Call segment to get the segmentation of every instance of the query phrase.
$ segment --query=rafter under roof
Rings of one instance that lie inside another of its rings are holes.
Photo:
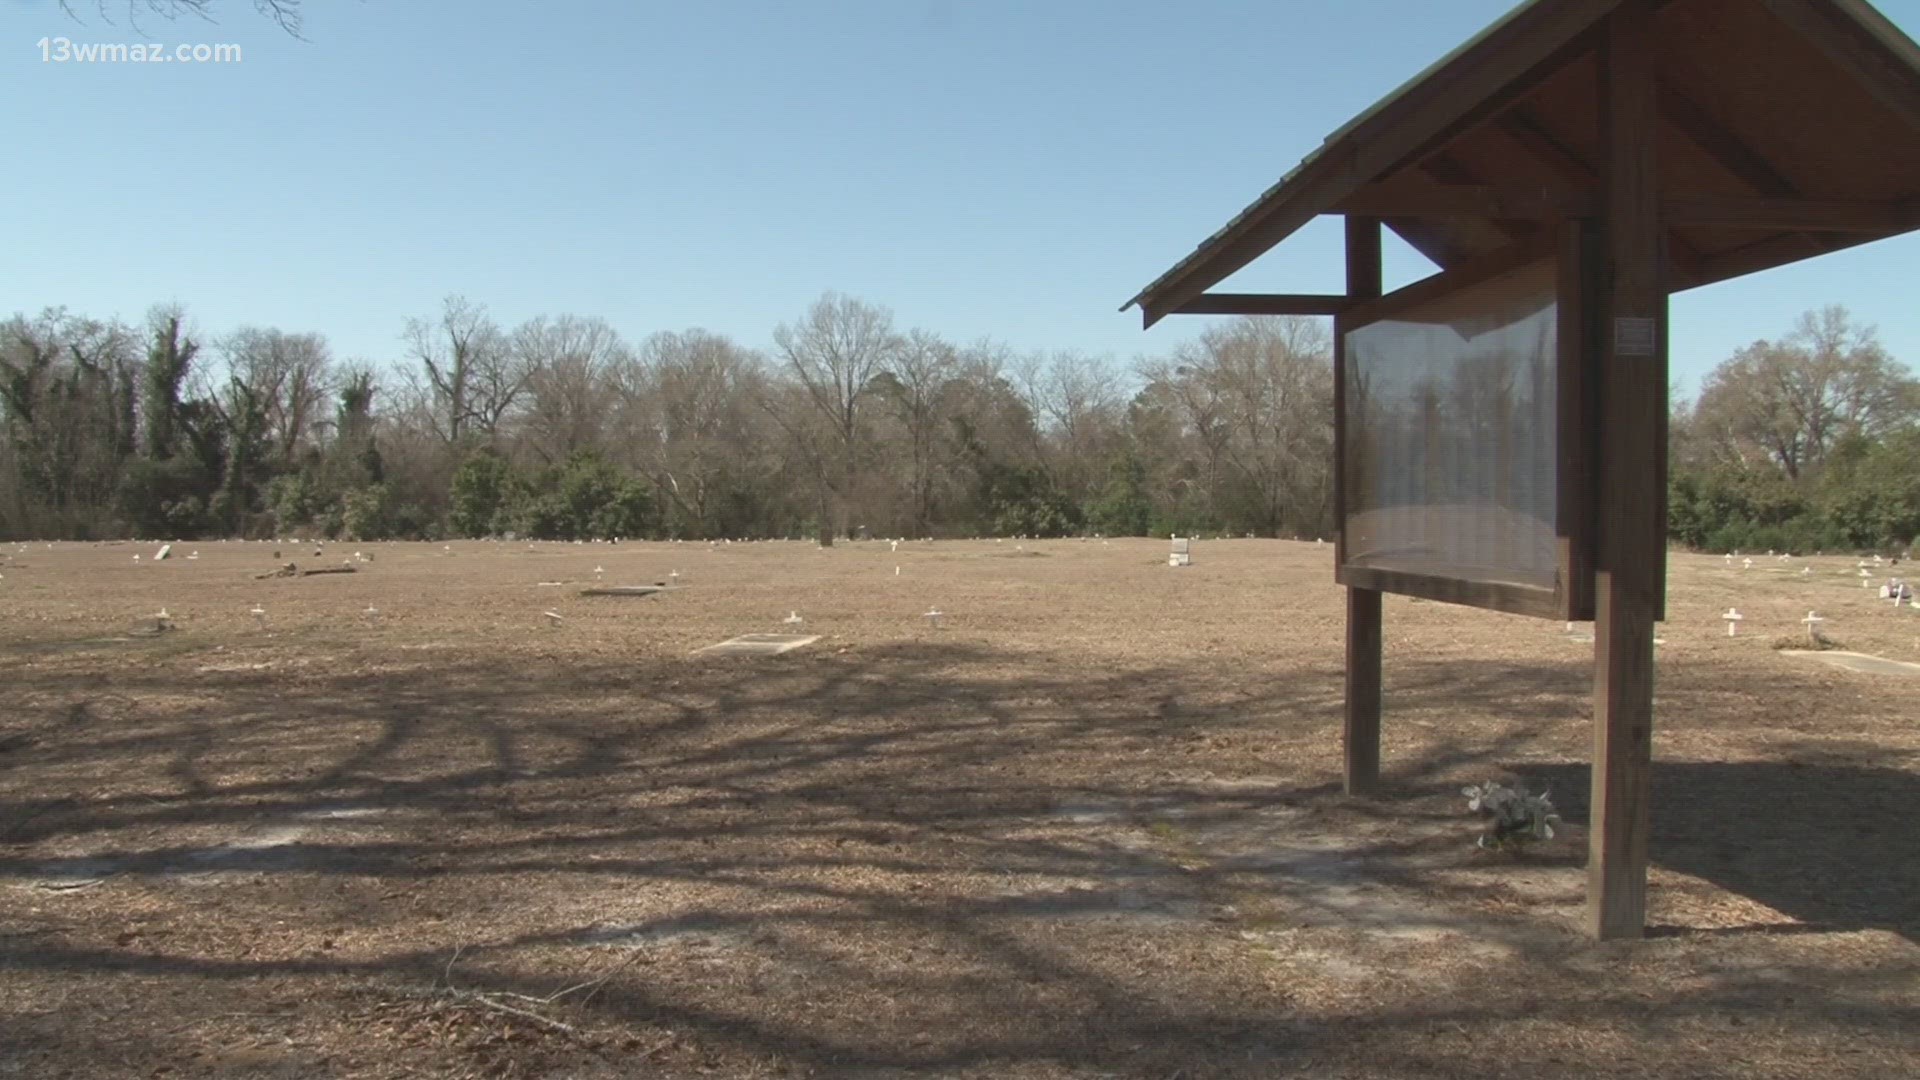
[[[1668,0],[1659,11],[1660,189],[1665,212],[1669,283],[1677,290],[1743,275],[1920,227],[1920,48],[1865,0]],[[1340,129],[1274,187],[1131,300],[1149,326],[1170,313],[1234,310],[1207,292],[1322,213],[1377,217],[1445,270],[1530,238],[1544,219],[1591,212],[1599,197],[1598,26],[1620,0],[1530,0]]]

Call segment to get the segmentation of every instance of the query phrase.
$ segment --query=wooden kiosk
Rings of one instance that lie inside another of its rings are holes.
[[[1347,587],[1345,762],[1347,790],[1365,795],[1379,783],[1382,686],[1381,594],[1391,592],[1561,620],[1596,620],[1588,923],[1598,938],[1638,937],[1645,926],[1655,623],[1664,617],[1669,294],[1920,228],[1920,49],[1864,0],[1530,0],[1344,127],[1260,199],[1134,298],[1148,327],[1169,314],[1330,315],[1335,319],[1337,581]],[[1346,292],[1342,295],[1275,295],[1208,291],[1322,213],[1346,216]],[[1384,224],[1442,270],[1383,297],[1380,230]]]

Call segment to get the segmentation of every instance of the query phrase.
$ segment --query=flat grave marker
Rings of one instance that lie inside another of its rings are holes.
[[[766,633],[751,633],[742,635],[696,650],[695,655],[748,655],[755,656],[778,655],[803,647],[819,640],[821,635]]]

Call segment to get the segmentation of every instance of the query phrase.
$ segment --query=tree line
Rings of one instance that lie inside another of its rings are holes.
[[[961,345],[922,330],[899,330],[885,307],[828,293],[758,349],[701,329],[658,333],[634,344],[603,319],[562,314],[502,327],[482,306],[457,296],[403,327],[401,360],[384,367],[335,359],[323,335],[252,326],[203,340],[179,307],[156,308],[140,326],[53,309],[0,322],[0,537],[78,538],[321,535],[365,539],[511,535],[548,539],[903,536],[1206,533],[1315,536],[1329,531],[1332,388],[1328,329],[1311,319],[1247,319],[1220,325],[1168,355],[1125,369],[1079,352],[1023,353],[991,340]]]
[[[1920,382],[1882,346],[1872,328],[1859,323],[1845,308],[1834,306],[1802,315],[1787,335],[1743,347],[1709,374],[1696,401],[1676,406],[1671,421],[1669,529],[1675,541],[1715,551],[1910,549],[1920,532]]]
[[[707,330],[666,331],[631,343],[603,319],[562,314],[502,327],[482,306],[458,297],[402,326],[400,359],[383,367],[335,359],[322,334],[246,326],[204,341],[179,307],[158,307],[138,326],[53,310],[0,322],[0,538],[80,538],[314,535],[362,539],[515,536],[547,539],[1026,535],[1330,535],[1332,394],[1329,327],[1313,318],[1245,318],[1218,324],[1168,353],[1123,367],[1079,352],[1021,352],[991,340],[960,345],[920,329],[899,330],[885,307],[828,293],[756,349]],[[1675,542],[1713,550],[1896,548],[1920,536],[1920,384],[1842,307],[1806,313],[1786,336],[1745,346],[1709,374],[1696,401],[1677,401],[1672,418],[1669,524]]]

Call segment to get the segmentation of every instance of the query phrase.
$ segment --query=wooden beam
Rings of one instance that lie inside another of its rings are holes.
[[[1607,22],[1599,88],[1606,173],[1602,244],[1606,266],[1596,296],[1601,328],[1599,541],[1596,562],[1595,690],[1588,898],[1588,927],[1600,939],[1636,938],[1645,932],[1654,673],[1653,634],[1663,601],[1665,552],[1667,373],[1667,292],[1664,286],[1657,155],[1658,89],[1652,0],[1626,0]]]
[[[1421,162],[1419,171],[1443,183],[1453,185],[1489,187],[1481,175],[1461,163],[1449,153],[1441,152]],[[1492,219],[1491,224],[1509,242],[1524,239],[1537,229],[1536,222]],[[1404,218],[1395,218],[1388,225],[1404,237],[1410,228],[1417,231],[1423,228],[1430,234],[1435,232],[1432,226],[1410,221]],[[1444,259],[1428,255],[1439,267],[1448,267],[1458,264],[1463,260],[1458,253],[1446,250]],[[1425,254],[1427,249],[1416,243]]]
[[[1250,263],[1317,215],[1317,211],[1295,207],[1264,217],[1258,225],[1248,227],[1242,234],[1223,241],[1217,247],[1211,239],[1192,257],[1196,265],[1154,295],[1144,293],[1134,301],[1140,304],[1144,328],[1150,328],[1162,318],[1179,310],[1185,303]],[[1338,176],[1321,181],[1332,190],[1344,193],[1356,185]],[[1324,201],[1331,202],[1337,195],[1302,197],[1299,201],[1308,206]]]
[[[1400,237],[1405,243],[1423,256],[1437,268],[1455,265],[1467,258],[1457,240],[1448,234],[1445,223],[1425,218],[1402,218],[1382,219],[1384,226]]]
[[[1700,197],[1664,200],[1662,214],[1669,225],[1776,231],[1862,233],[1889,236],[1920,228],[1920,207],[1913,204],[1777,198]]]
[[[1171,314],[1334,316],[1345,310],[1350,302],[1346,296],[1326,294],[1282,294],[1204,293],[1186,302]]]
[[[1450,138],[1506,106],[1586,45],[1591,30],[1623,0],[1563,0],[1554,4],[1524,4],[1473,43],[1333,137],[1297,171],[1135,297],[1147,327],[1241,269],[1344,196],[1420,154],[1441,148]]]
[[[1871,96],[1914,129],[1920,129],[1920,79],[1913,70],[1920,60],[1912,41],[1869,4],[1854,0],[1759,0],[1766,9],[1813,44],[1843,72],[1858,81]]]
[[[1408,306],[1443,296],[1496,277],[1554,254],[1558,240],[1550,233],[1541,233],[1469,260],[1374,299],[1355,298],[1343,315],[1356,327],[1385,317]]]
[[[1674,89],[1672,82],[1663,80],[1659,87],[1662,115],[1698,148],[1711,157],[1723,168],[1762,197],[1780,199],[1795,199],[1801,196],[1800,189],[1742,137],[1700,105]],[[1704,258],[1689,250],[1676,263],[1676,269],[1689,278],[1701,275]],[[1817,253],[1821,246],[1815,237],[1800,236],[1788,242],[1805,254]],[[1669,223],[1673,225],[1672,211],[1669,207]]]
[[[1762,196],[1774,198],[1794,198],[1800,195],[1799,189],[1741,137],[1695,102],[1675,90],[1670,81],[1662,80],[1659,89],[1663,117],[1725,170]]]
[[[1344,765],[1343,788],[1349,796],[1364,797],[1378,792],[1381,766],[1381,719],[1383,704],[1383,594],[1377,589],[1350,587],[1346,588],[1346,629],[1345,708],[1343,738]]]
[[[1419,171],[1444,184],[1459,186],[1485,186],[1485,178],[1466,166],[1449,153],[1443,151],[1435,154],[1420,163]]]
[[[1364,797],[1378,789],[1380,770],[1380,731],[1383,695],[1382,593],[1373,589],[1347,588],[1345,708],[1343,734],[1345,792]],[[1356,302],[1378,297],[1383,289],[1381,222],[1358,216],[1345,219],[1347,295]],[[1337,334],[1335,361],[1336,424],[1335,505],[1337,519],[1336,570],[1344,563],[1345,541],[1345,363],[1343,335]]]
[[[1590,189],[1600,182],[1600,171],[1593,162],[1548,128],[1544,122],[1525,106],[1516,106],[1499,117],[1498,128],[1513,142],[1567,182],[1583,189]]]
[[[1592,218],[1567,220],[1559,225],[1556,395],[1557,399],[1556,542],[1565,610],[1559,617],[1567,621],[1591,621],[1594,617],[1595,463],[1597,404],[1597,344],[1591,308],[1592,286],[1598,272],[1600,222]]]
[[[1578,185],[1597,185],[1602,179],[1599,165],[1561,138],[1529,109],[1518,105],[1501,118],[1501,127],[1517,144],[1553,169],[1565,179]],[[1669,256],[1688,274],[1696,272],[1703,257],[1686,239],[1670,233],[1667,237]]]
[[[1567,610],[1566,597],[1552,588],[1470,580],[1427,573],[1378,567],[1348,565],[1338,569],[1335,580],[1353,590],[1389,593],[1540,618],[1560,619]]]
[[[1481,63],[1445,82],[1432,77],[1418,85],[1423,93],[1399,116],[1378,113],[1351,133],[1367,150],[1356,157],[1356,167],[1363,176],[1376,177],[1442,148],[1456,136],[1508,107],[1585,49],[1590,30],[1623,0],[1567,0],[1559,4],[1524,5],[1508,24],[1501,27],[1506,39],[1498,41],[1499,33],[1486,34],[1478,42],[1487,52]],[[1407,141],[1385,139],[1376,130],[1392,127],[1408,132],[1424,129],[1418,138]]]
[[[1527,193],[1501,190],[1486,184],[1458,184],[1418,191],[1399,191],[1373,184],[1340,201],[1337,213],[1374,217],[1420,217],[1525,220],[1547,220],[1593,213],[1594,204],[1590,195],[1549,192]]]

